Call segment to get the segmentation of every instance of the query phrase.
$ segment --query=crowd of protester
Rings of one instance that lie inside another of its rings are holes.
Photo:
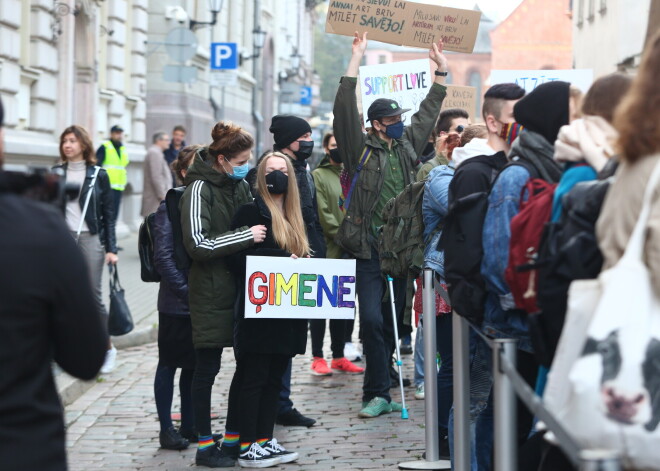
[[[298,460],[299,454],[282,446],[274,435],[275,424],[311,427],[316,421],[297,412],[291,397],[291,359],[306,353],[307,331],[311,331],[311,374],[325,376],[338,372],[364,375],[358,416],[368,420],[403,408],[389,393],[397,379],[391,365],[396,343],[380,245],[388,219],[387,205],[411,185],[424,185],[419,207],[423,264],[393,279],[397,325],[417,325],[414,358],[414,397],[424,399],[425,381],[437,382],[440,455],[450,460],[454,447],[452,325],[460,315],[487,337],[517,339],[517,369],[526,382],[542,396],[563,327],[570,281],[594,277],[621,259],[640,212],[645,187],[660,157],[657,73],[660,67],[660,35],[650,40],[635,79],[620,72],[596,79],[586,94],[563,80],[544,83],[528,93],[513,83],[492,85],[484,95],[479,125],[463,109],[440,110],[446,94],[447,59],[440,44],[433,44],[428,57],[436,66],[433,85],[417,111],[404,124],[406,110],[393,100],[380,98],[369,106],[365,133],[356,98],[358,68],[367,47],[367,34],[355,34],[348,66],[335,98],[333,131],[323,138],[324,157],[313,172],[308,163],[314,147],[310,125],[299,116],[274,115],[270,128],[275,144],[250,171],[254,139],[243,127],[224,121],[213,126],[210,145],[185,145],[186,129],[177,125],[171,136],[156,132],[145,162],[143,216],[154,214],[154,264],[160,276],[158,354],[154,388],[162,449],[182,450],[197,441],[196,465],[210,467],[269,467]],[[99,323],[107,314],[101,295],[101,275],[105,265],[118,262],[115,225],[128,162],[118,126],[94,155],[88,131],[74,124],[61,132],[59,170],[67,181],[81,187],[77,197],[62,204],[62,222],[51,212],[1,192],[0,219],[12,217],[16,235],[0,231],[3,267],[23,240],[37,240],[46,268],[21,261],[21,273],[0,270],[0,289],[3,339],[19,338],[11,329],[42,334],[25,319],[56,327],[42,345],[19,341],[3,342],[0,355],[7,363],[18,354],[32,359],[33,374],[7,374],[0,379],[0,440],[42,469],[61,469],[65,462],[62,417],[45,359],[51,355],[65,370],[84,378],[113,370],[116,352]],[[331,320],[330,329],[331,361],[329,367],[323,349],[326,320],[245,319],[243,302],[246,256],[355,258],[360,341],[366,362],[352,343],[354,322]],[[493,469],[493,400],[492,351],[480,334],[470,331],[470,411],[471,469],[480,471]],[[571,469],[571,464],[556,446],[544,440],[532,413],[519,403],[516,421],[521,470]],[[211,394],[224,349],[232,347],[237,366],[229,390],[224,434],[211,430]],[[421,267],[434,270],[437,358],[423,358]],[[658,190],[654,191],[643,256],[656,288],[660,269],[657,245]],[[22,282],[44,289],[52,286],[58,300],[22,315],[31,297],[46,295],[21,291]],[[181,426],[175,429],[171,417],[176,370],[180,373]],[[73,321],[87,333],[79,346],[63,329]],[[580,245],[565,236],[577,216],[582,218]],[[579,267],[561,265],[564,247],[579,258]],[[424,377],[424,361],[438,361],[437,378]],[[15,463],[15,453],[0,452],[0,463]],[[29,450],[36,437],[47,443],[37,454]],[[33,398],[37,377],[47,398]],[[73,276],[81,287],[74,292],[63,284]],[[42,221],[15,219],[32,210]],[[73,349],[87,359],[79,365],[72,361]],[[512,261],[527,249],[525,266]],[[522,241],[536,240],[535,246],[520,248]],[[39,420],[34,408],[49,409]]]

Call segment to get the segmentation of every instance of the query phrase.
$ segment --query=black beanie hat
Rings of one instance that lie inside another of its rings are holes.
[[[311,133],[311,128],[308,122],[301,118],[291,115],[277,115],[272,118],[272,121],[269,130],[273,135],[275,143],[275,147],[278,149],[283,149],[302,136],[307,133]]]
[[[542,135],[550,144],[554,145],[561,127],[569,123],[569,83],[561,81],[551,81],[538,86],[531,92],[518,101],[514,106],[514,114],[516,121],[527,129]]]

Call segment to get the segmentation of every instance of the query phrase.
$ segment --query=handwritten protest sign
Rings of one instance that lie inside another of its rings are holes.
[[[434,76],[430,68],[429,59],[416,60],[366,66],[359,67],[359,78],[363,115],[366,127],[371,125],[366,122],[368,108],[376,99],[383,98],[393,99],[403,108],[411,108],[410,112],[405,113],[401,118],[408,118],[418,110],[421,102],[426,96],[434,80]]]
[[[356,275],[355,260],[325,259],[296,259],[277,257],[263,257],[247,256],[246,267],[245,318],[316,319],[354,319],[356,292]]]
[[[504,83],[515,83],[524,88],[527,93],[531,92],[537,86],[549,81],[566,81],[576,86],[581,90],[586,93],[593,82],[593,69],[568,69],[566,70],[492,70],[490,81],[491,86],[495,84]]]
[[[442,39],[445,50],[466,53],[471,53],[474,49],[481,13],[477,11],[422,4],[415,2],[399,0],[348,0],[342,1],[330,0],[326,23],[326,32],[335,34],[352,36],[356,30],[361,34],[365,31],[369,33],[368,38],[392,44],[423,48],[430,48],[433,43]]]
[[[441,111],[452,108],[459,108],[465,110],[469,115],[472,122],[476,122],[476,105],[477,99],[475,87],[464,86],[448,85],[447,90],[447,94],[441,106]]]

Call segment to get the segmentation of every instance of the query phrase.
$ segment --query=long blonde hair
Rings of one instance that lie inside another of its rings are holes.
[[[273,231],[274,239],[280,247],[295,255],[302,257],[312,254],[306,234],[306,231],[302,216],[300,197],[294,170],[290,158],[279,152],[270,152],[259,163],[257,170],[256,188],[260,196],[264,201],[270,212],[273,224]],[[266,170],[267,162],[272,157],[281,157],[286,163],[288,178],[288,188],[284,195],[283,213],[273,199],[266,186]]]

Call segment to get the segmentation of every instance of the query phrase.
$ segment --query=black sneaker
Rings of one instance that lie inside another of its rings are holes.
[[[282,462],[280,457],[276,457],[272,455],[258,444],[254,441],[246,451],[240,453],[238,462],[241,467],[252,468],[263,468],[275,466]]]
[[[283,446],[279,444],[275,438],[273,438],[266,442],[262,447],[274,457],[280,457],[280,464],[289,463],[295,461],[299,458],[299,453],[291,451],[287,451]]]
[[[197,433],[190,430],[181,430],[180,428],[179,432],[182,437],[186,439],[191,443],[198,443],[199,438]],[[219,442],[223,437],[223,433],[213,433],[212,436],[215,443]]]
[[[234,446],[227,446],[223,443],[220,447],[221,452],[226,456],[228,456],[234,459],[235,460],[237,460],[239,456],[240,446],[239,444],[235,444]]]
[[[159,433],[159,439],[161,448],[165,449],[174,450],[182,450],[188,448],[189,444],[189,441],[182,437],[179,433],[174,427],[170,427],[170,428]]]
[[[204,466],[212,468],[225,468],[234,467],[236,463],[235,459],[223,453],[214,445],[213,445],[203,450],[198,449],[196,454],[195,461],[197,466]]]
[[[294,408],[289,411],[282,413],[277,416],[276,423],[280,425],[291,426],[300,426],[309,427],[313,426],[316,422],[316,420],[308,417],[303,416],[298,410]]]

